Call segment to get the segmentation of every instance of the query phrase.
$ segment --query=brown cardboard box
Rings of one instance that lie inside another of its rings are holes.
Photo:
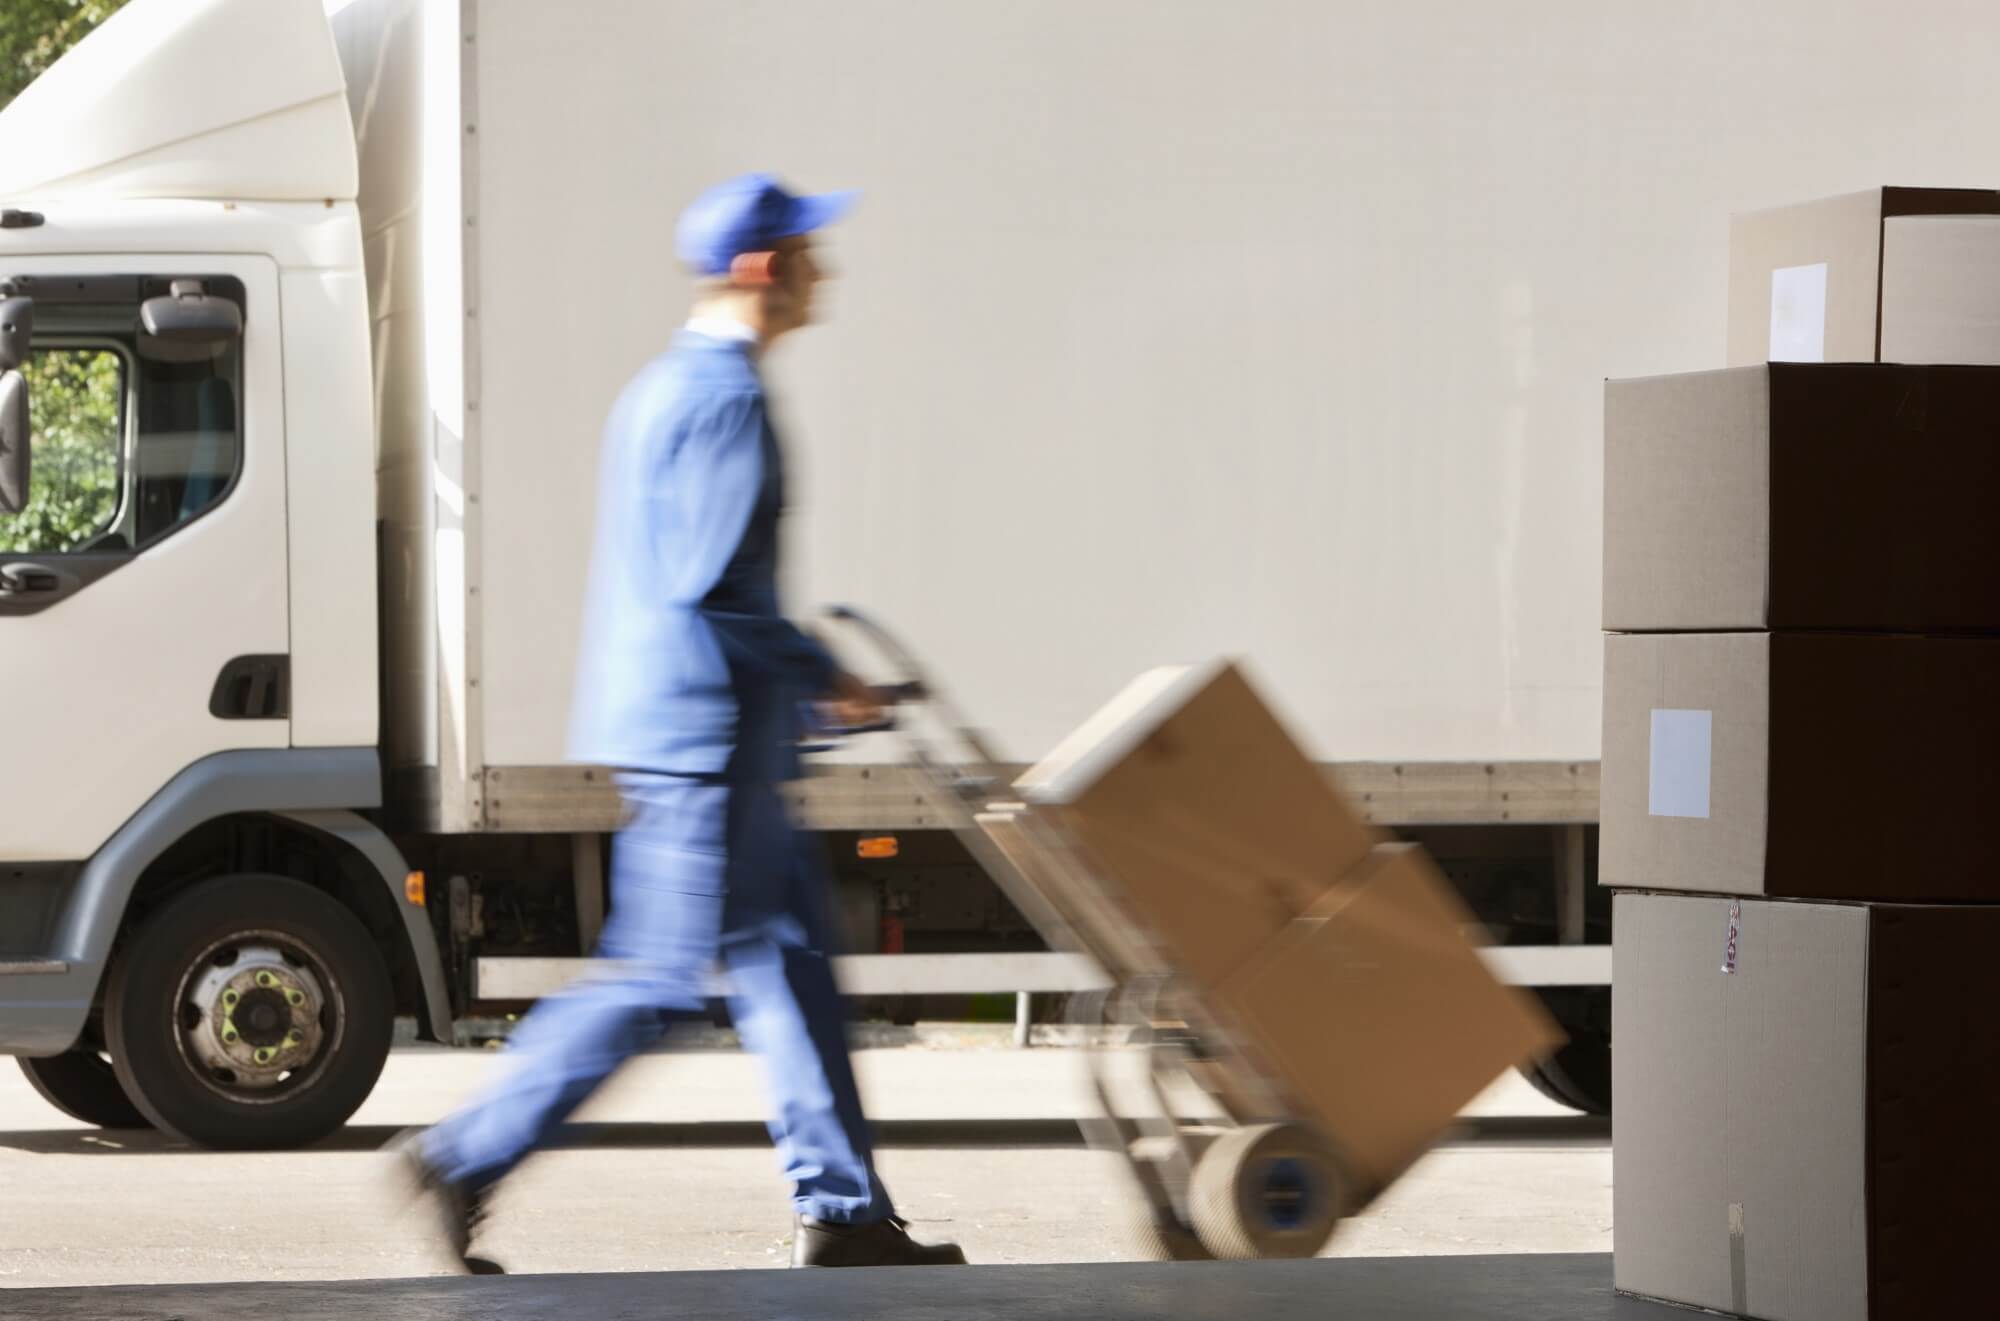
[[[1739,216],[1732,221],[1727,362],[1739,366],[1774,361],[2000,364],[2000,191],[1882,188]]]
[[[2000,1142],[1990,1112],[2000,1089],[2000,1038],[1991,1021],[2000,996],[2000,908],[1829,904],[1622,893],[1615,900],[1614,1086],[1619,1108],[1614,1133],[1615,1280],[1623,1291],[1776,1321],[1930,1321],[1990,1314],[1994,1189],[2000,1186]],[[1931,865],[1917,835],[1906,860],[1913,869]]]
[[[2000,630],[2000,455],[2000,367],[1773,366],[1607,383],[1605,398],[1603,627],[1616,631],[1836,628],[1890,631]]]
[[[1305,755],[1235,665],[1163,669],[1143,676],[1016,784],[1025,799],[1048,811],[1122,891],[1183,967],[1203,985],[1216,986],[1365,857],[1379,836],[1346,805],[1323,771]]]
[[[1839,899],[2000,900],[2000,835],[1988,823],[2000,780],[2000,639],[1847,634],[1620,634],[1607,637],[1599,873],[1603,884],[1628,888]]]
[[[1315,1118],[1369,1194],[1387,1185],[1436,1140],[1468,1102],[1506,1069],[1559,1045],[1561,1038],[1535,998],[1499,983],[1464,934],[1475,919],[1417,845],[1382,845],[1351,875],[1282,933],[1221,988],[1217,1000],[1242,1022],[1305,1113]]]

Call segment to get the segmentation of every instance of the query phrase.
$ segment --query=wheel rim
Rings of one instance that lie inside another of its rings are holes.
[[[272,1104],[314,1085],[337,1050],[345,1030],[345,1008],[339,985],[315,952],[279,932],[259,930],[234,934],[214,942],[186,966],[174,999],[174,1036],[183,1065],[212,1092],[242,1104]]]

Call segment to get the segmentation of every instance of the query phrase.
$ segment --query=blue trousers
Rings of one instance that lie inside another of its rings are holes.
[[[630,819],[613,846],[611,909],[598,951],[609,970],[536,1005],[512,1038],[501,1075],[479,1098],[425,1135],[424,1156],[441,1175],[472,1187],[489,1186],[550,1140],[566,1119],[623,1062],[659,1039],[672,1015],[699,1010],[709,997],[712,970],[727,970],[732,1017],[743,1040],[763,1059],[770,1098],[770,1130],[800,1213],[822,1221],[862,1223],[892,1215],[893,1207],[875,1172],[871,1142],[848,1052],[842,1008],[828,958],[833,939],[826,871],[816,847],[793,829],[776,788],[701,777],[629,775],[619,779]]]

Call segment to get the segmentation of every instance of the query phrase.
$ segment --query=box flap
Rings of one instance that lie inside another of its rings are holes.
[[[1016,780],[1015,787],[1026,801],[1036,803],[1071,802],[1132,751],[1187,702],[1192,694],[1209,685],[1226,663],[1215,662],[1205,666],[1164,666],[1142,673],[1061,742],[1050,753]]]

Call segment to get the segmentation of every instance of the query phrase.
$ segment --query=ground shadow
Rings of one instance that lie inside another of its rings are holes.
[[[1439,1146],[1511,1146],[1515,1147],[1572,1146],[1581,1141],[1610,1140],[1613,1124],[1609,1116],[1574,1114],[1522,1116],[1488,1116],[1464,1119],[1440,1140]]]
[[[887,1121],[875,1124],[878,1145],[886,1147],[958,1149],[1083,1146],[1083,1139],[1074,1120],[1035,1119],[984,1121],[948,1120]],[[759,1147],[770,1143],[764,1124],[750,1121],[623,1123],[587,1122],[570,1125],[558,1146],[571,1148],[651,1149]],[[128,1156],[170,1154],[206,1154],[182,1141],[150,1129],[134,1130],[69,1129],[0,1132],[0,1148],[36,1154]],[[403,1130],[397,1126],[351,1125],[304,1150],[315,1152],[358,1152],[378,1150]]]
[[[1009,1119],[1001,1120],[890,1120],[875,1124],[878,1146],[900,1149],[987,1149],[1076,1147],[1086,1145],[1076,1121],[1066,1119]],[[571,1125],[561,1146],[571,1148],[650,1149],[755,1147],[769,1144],[764,1125],[750,1120],[671,1123],[581,1123]],[[152,1130],[67,1129],[31,1131],[0,1131],[0,1148],[36,1154],[125,1156],[198,1153],[189,1144]],[[1490,1145],[1557,1146],[1610,1137],[1610,1119],[1578,1115],[1570,1116],[1488,1117],[1464,1120],[1441,1143],[1451,1147]],[[402,1130],[393,1126],[351,1125],[306,1150],[318,1152],[361,1152],[379,1149]]]

